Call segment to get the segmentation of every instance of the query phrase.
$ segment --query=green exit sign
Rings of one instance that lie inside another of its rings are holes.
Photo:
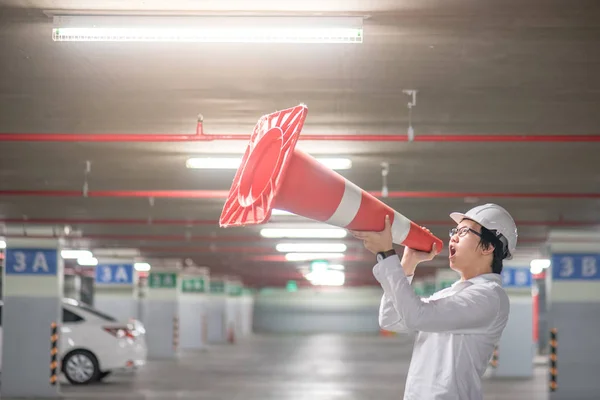
[[[210,283],[210,292],[213,293],[225,293],[225,282],[221,281],[215,281],[211,280]]]
[[[149,288],[177,288],[177,273],[159,272],[151,272],[148,277],[149,283]]]
[[[194,277],[192,278],[184,278],[182,282],[182,292],[189,293],[202,293],[206,291],[205,279],[201,277]]]
[[[241,296],[243,287],[241,285],[233,284],[234,285],[230,285],[228,289],[228,294],[231,296]]]

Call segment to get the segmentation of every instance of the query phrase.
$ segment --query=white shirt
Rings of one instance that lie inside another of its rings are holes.
[[[501,285],[501,275],[492,273],[483,275],[464,281],[459,281],[425,299],[417,296],[411,285],[412,277],[406,277],[400,263],[398,256],[394,255],[383,260],[373,268],[373,274],[384,290],[379,310],[379,323],[382,329],[397,332],[416,332],[414,348],[406,382],[404,400],[483,400],[481,379],[508,320],[509,310],[509,299]]]

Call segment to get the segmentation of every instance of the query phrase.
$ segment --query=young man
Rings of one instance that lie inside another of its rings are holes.
[[[449,254],[450,268],[458,272],[461,278],[450,287],[437,292],[427,299],[418,297],[410,285],[418,263],[432,259],[439,253],[435,246],[430,253],[420,252],[406,247],[401,260],[393,249],[390,221],[387,216],[383,232],[350,232],[357,238],[361,239],[368,250],[377,255],[377,263],[372,271],[384,290],[380,306],[379,323],[383,329],[398,332],[409,331],[417,333],[405,388],[404,400],[483,400],[481,381],[494,349],[506,325],[509,313],[509,300],[502,286],[501,274],[503,260],[512,258],[517,243],[517,231],[514,220],[504,208],[494,204],[487,204],[470,209],[466,214],[454,213],[449,215],[458,225],[450,231]]]

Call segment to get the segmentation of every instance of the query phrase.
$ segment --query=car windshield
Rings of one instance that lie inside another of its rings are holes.
[[[84,310],[85,311],[97,316],[102,319],[107,320],[105,321],[117,322],[117,319],[109,315],[103,313],[83,303],[80,302],[76,304],[76,307]]]

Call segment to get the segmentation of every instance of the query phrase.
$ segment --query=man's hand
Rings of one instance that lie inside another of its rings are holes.
[[[390,218],[386,215],[385,220],[384,230],[380,232],[374,232],[358,231],[348,230],[355,237],[363,241],[365,248],[374,254],[394,249],[393,248],[393,242],[392,238]],[[422,262],[431,260],[439,253],[434,242],[431,252],[424,252],[405,247],[402,259],[401,264],[407,276],[413,275],[417,265]],[[430,232],[429,229],[423,227],[426,231]]]
[[[385,220],[384,230],[380,232],[357,231],[349,230],[352,235],[358,239],[362,240],[366,249],[375,254],[393,249],[393,244],[390,219],[388,215],[386,215]]]
[[[429,261],[433,259],[439,252],[435,243],[433,243],[432,249],[430,252],[426,252],[417,250],[411,248],[405,247],[401,262],[406,275],[413,275],[416,268],[418,264],[425,261]],[[429,229],[422,227],[424,229],[428,232],[431,233]]]

